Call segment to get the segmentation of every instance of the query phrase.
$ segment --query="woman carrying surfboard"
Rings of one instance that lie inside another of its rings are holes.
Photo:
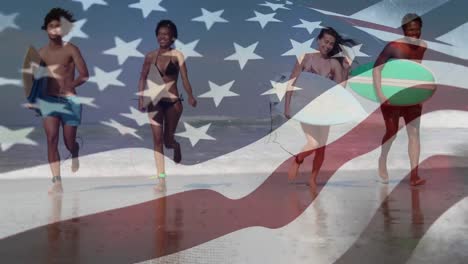
[[[288,179],[293,180],[297,175],[299,167],[305,158],[315,152],[312,171],[310,179],[310,184],[315,185],[317,176],[325,156],[325,147],[328,137],[331,123],[325,124],[314,121],[307,121],[314,119],[306,117],[310,114],[306,111],[300,112],[294,117],[291,112],[292,95],[296,81],[300,76],[302,72],[308,72],[316,74],[334,81],[335,83],[339,84],[345,81],[348,75],[349,65],[348,61],[342,57],[332,57],[341,51],[340,43],[342,45],[349,43],[354,45],[354,41],[342,38],[332,27],[322,28],[318,36],[318,52],[303,54],[296,63],[290,76],[287,90],[284,111],[285,118],[294,118],[301,122],[301,126],[305,134],[307,141],[299,154],[295,155],[295,159],[288,172]],[[314,87],[307,87],[306,89],[314,89]],[[303,118],[298,118],[297,116],[303,116]]]
[[[388,183],[387,158],[390,148],[395,138],[398,128],[399,119],[402,115],[406,124],[406,128],[408,136],[408,152],[410,160],[411,172],[410,185],[415,186],[424,184],[425,180],[419,177],[418,173],[418,169],[420,150],[420,141],[419,132],[420,122],[419,118],[422,112],[422,101],[429,99],[425,94],[417,96],[414,98],[407,96],[411,89],[407,89],[409,92],[402,91],[398,93],[406,96],[393,96],[389,99],[384,95],[383,86],[383,72],[384,68],[390,67],[394,60],[411,60],[407,66],[411,68],[401,66],[396,68],[397,72],[393,74],[398,81],[403,82],[403,79],[415,79],[402,76],[412,75],[417,76],[418,64],[422,61],[427,45],[421,38],[422,19],[418,15],[410,13],[404,16],[402,20],[402,29],[404,34],[404,38],[393,41],[387,44],[377,59],[373,71],[373,83],[377,97],[380,101],[381,105],[381,111],[385,122],[386,132],[382,140],[382,145],[381,154],[379,158],[379,174],[381,183]],[[412,100],[412,104],[408,105],[397,105],[400,97]],[[430,89],[430,94],[434,92],[434,88]]]
[[[145,57],[138,85],[139,96],[139,109],[142,111],[148,111],[152,130],[154,146],[154,154],[157,170],[158,184],[154,187],[158,191],[164,191],[166,187],[165,182],[165,170],[163,145],[174,150],[173,161],[178,164],[182,159],[180,145],[173,137],[183,110],[182,99],[179,95],[177,88],[177,81],[180,74],[184,87],[188,95],[188,102],[192,107],[196,107],[197,102],[193,95],[191,86],[188,77],[187,70],[183,53],[171,47],[178,36],[176,25],[171,20],[161,20],[157,25],[155,32],[159,46],[159,48],[148,53]],[[148,96],[152,99],[149,103],[145,103],[144,96]],[[162,87],[160,84],[158,89],[157,82],[163,82]],[[147,83],[148,89],[144,90]]]
[[[76,88],[85,82],[89,76],[86,64],[78,48],[70,42],[65,42],[61,39],[67,32],[66,25],[62,25],[62,21],[74,22],[72,14],[64,9],[58,8],[52,8],[45,17],[42,29],[46,31],[49,39],[48,44],[41,48],[38,52],[42,65],[46,67],[48,74],[47,76],[35,81],[37,85],[43,85],[44,90],[37,99],[40,113],[43,118],[43,125],[47,139],[47,145],[48,159],[53,178],[52,179],[53,184],[49,190],[49,193],[59,193],[63,192],[60,169],[60,158],[58,149],[59,129],[61,124],[63,128],[63,134],[65,145],[72,156],[72,172],[78,171],[79,165],[78,158],[79,150],[79,146],[76,140],[77,129],[81,122],[81,105],[76,94]],[[75,70],[77,70],[79,75],[75,79]]]

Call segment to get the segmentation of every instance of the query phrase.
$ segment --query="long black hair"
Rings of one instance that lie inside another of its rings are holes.
[[[322,28],[318,36],[318,39],[320,39],[326,34],[333,36],[335,39],[334,47],[332,49],[327,55],[330,57],[332,57],[343,51],[340,45],[353,46],[357,44],[357,42],[352,39],[346,39],[341,36],[334,28],[330,27],[325,27],[323,28]],[[335,57],[343,66],[343,62],[344,58],[342,57]]]

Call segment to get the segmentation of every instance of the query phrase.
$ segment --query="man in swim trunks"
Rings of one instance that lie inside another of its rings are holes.
[[[71,43],[63,41],[62,38],[66,30],[62,24],[66,20],[71,23],[75,21],[71,13],[61,8],[52,8],[45,17],[42,29],[47,32],[49,40],[48,44],[43,47],[38,51],[43,65],[47,66],[48,77],[41,81],[41,85],[45,85],[44,93],[39,97],[37,101],[41,115],[43,118],[43,125],[47,138],[47,143],[48,159],[53,178],[52,179],[53,184],[48,193],[60,193],[63,191],[60,173],[60,158],[58,150],[59,131],[60,125],[62,125],[65,145],[72,155],[72,171],[76,172],[79,167],[78,157],[79,151],[79,145],[76,141],[77,126],[81,124],[81,114],[82,108],[76,93],[75,88],[84,83],[89,78],[87,67],[79,49]],[[75,79],[75,68],[80,75]]]
[[[423,109],[421,104],[406,106],[398,106],[390,105],[386,98],[383,94],[381,86],[381,73],[385,63],[392,59],[406,59],[421,63],[427,47],[426,43],[420,39],[422,24],[422,20],[418,15],[410,13],[405,15],[402,20],[402,29],[405,37],[388,43],[377,59],[373,71],[373,80],[376,93],[381,103],[381,109],[385,123],[386,131],[382,141],[382,150],[379,159],[379,175],[382,183],[388,183],[387,158],[390,148],[395,138],[398,128],[399,117],[403,117],[406,124],[406,128],[409,140],[408,145],[408,152],[410,160],[411,172],[410,185],[415,186],[424,184],[426,181],[419,177],[418,173],[418,169],[420,150],[420,139],[419,132],[420,122],[419,118]]]

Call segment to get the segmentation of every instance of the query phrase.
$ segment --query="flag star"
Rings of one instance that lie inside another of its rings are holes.
[[[142,126],[146,124],[150,124],[148,113],[145,113],[138,110],[133,107],[130,107],[130,109],[131,113],[123,113],[119,114],[130,119],[132,119],[140,126]],[[155,111],[153,112],[149,112],[149,113],[153,118],[155,116],[157,112]]]
[[[115,42],[115,46],[114,48],[103,51],[103,54],[112,55],[113,55],[117,56],[119,65],[121,65],[130,57],[145,57],[142,53],[137,50],[137,46],[141,43],[142,39],[141,38],[128,42],[123,41],[123,40],[118,37],[114,37]]]
[[[82,5],[84,11],[86,11],[88,9],[93,5],[102,5],[106,6],[108,5],[107,2],[106,2],[102,0],[71,0],[75,2],[80,2]]]
[[[282,54],[281,56],[296,56],[299,61],[299,58],[306,53],[314,52],[318,51],[312,48],[311,48],[314,38],[311,39],[301,43],[294,40],[290,39],[290,41],[293,47],[292,49]]]
[[[7,85],[23,86],[22,85],[22,81],[18,79],[12,79],[0,77],[0,86]]]
[[[175,41],[175,46],[184,56],[186,60],[189,57],[203,57],[201,54],[195,51],[195,48],[199,41],[199,39],[196,40],[186,44],[178,40]]]
[[[286,93],[288,86],[289,80],[287,80],[282,82],[270,81],[272,88],[269,90],[261,94],[261,95],[265,95],[276,94],[280,102],[281,101],[282,101]],[[301,90],[301,88],[293,86],[292,89],[293,90]]]
[[[224,11],[225,10],[220,10],[212,12],[209,11],[203,8],[201,8],[202,12],[202,16],[197,17],[192,19],[192,21],[204,22],[206,26],[207,30],[209,30],[211,28],[214,23],[218,22],[223,23],[227,23],[228,21],[223,18],[221,18],[221,16]]]
[[[123,125],[119,123],[113,119],[109,119],[110,122],[105,121],[101,121],[101,123],[108,126],[116,129],[121,135],[125,135],[127,134],[135,137],[141,140],[142,140],[141,136],[140,136],[137,134],[136,133],[137,129]]]
[[[73,114],[67,106],[66,104],[57,102],[49,102],[49,101],[38,98],[37,100],[38,104],[33,106],[35,106],[41,110],[42,117],[43,116],[47,116],[55,113],[56,114],[64,114],[71,115]]]
[[[89,97],[76,96],[78,103],[81,104],[96,108],[100,108],[94,103],[95,98]]]
[[[147,18],[152,11],[159,11],[166,12],[167,10],[159,4],[163,1],[161,0],[139,0],[139,3],[134,3],[129,5],[130,8],[136,8],[141,10],[144,18]]]
[[[269,7],[274,11],[276,11],[278,9],[283,9],[290,10],[290,8],[286,7],[285,8],[285,4],[277,4],[269,2],[266,2],[262,4],[258,4],[260,5]]]
[[[216,139],[208,135],[207,132],[211,124],[211,123],[208,124],[198,128],[194,127],[189,124],[185,122],[184,121],[184,126],[186,130],[186,131],[175,134],[176,135],[182,137],[188,138],[191,143],[192,147],[194,147],[199,141],[203,139],[208,140],[216,140]]]
[[[72,26],[68,34],[64,35],[63,39],[66,41],[70,41],[73,38],[84,38],[86,39],[90,37],[85,33],[82,30],[83,25],[87,22],[87,19],[82,19],[70,24],[72,25]]]
[[[155,104],[162,98],[171,97],[171,96],[168,90],[172,85],[175,81],[171,81],[166,83],[164,82],[159,74],[159,72],[157,73],[150,72],[149,77],[147,80],[147,89],[136,93],[136,95],[141,96],[148,97],[150,98],[152,103]],[[152,67],[150,71],[152,70],[156,72],[155,67]]]
[[[213,98],[216,107],[218,107],[224,97],[228,97],[239,96],[239,95],[235,93],[230,91],[230,89],[235,81],[232,81],[221,86],[209,81],[210,91],[198,96],[200,98]]]
[[[322,26],[320,26],[321,22],[322,21],[312,22],[308,21],[301,19],[299,20],[303,23],[293,26],[295,28],[303,28],[307,30],[310,35],[312,33],[314,29],[318,28],[322,28]]]
[[[89,78],[88,82],[93,82],[97,84],[100,91],[102,91],[106,89],[109,85],[121,86],[125,86],[125,84],[117,79],[120,74],[123,71],[120,69],[110,72],[106,72],[95,66],[94,69],[95,75]]]
[[[250,21],[259,22],[262,29],[265,27],[268,22],[283,22],[273,17],[277,14],[275,13],[273,13],[265,14],[254,11],[254,12],[256,16],[248,19],[245,21]]]
[[[355,57],[369,57],[369,55],[362,52],[360,50],[363,44],[359,44],[352,47],[349,47],[345,45],[340,44],[342,51],[332,57],[344,57],[349,59],[349,64],[351,65],[354,60]]]
[[[241,69],[243,69],[246,64],[249,60],[259,59],[263,59],[262,57],[254,53],[254,49],[255,51],[257,44],[258,46],[258,42],[255,43],[245,48],[235,43],[234,42],[235,53],[225,58],[224,60],[237,60],[239,63]]]
[[[36,146],[37,144],[36,142],[28,138],[27,139],[27,135],[31,133],[34,129],[34,127],[25,128],[16,130],[10,130],[9,128],[2,126],[0,126],[0,147],[2,151],[6,151],[7,150],[16,144],[32,145]]]
[[[9,15],[5,15],[2,13],[0,13],[0,33],[7,28],[20,29],[20,28],[14,21],[18,15],[20,13],[14,13]]]
[[[31,62],[29,67],[27,68],[23,68],[19,71],[22,73],[27,73],[33,75],[35,79],[39,79],[43,78],[48,77],[56,79],[60,79],[63,78],[59,75],[55,74],[55,72],[60,66],[61,65],[57,64],[45,66],[40,65],[35,62]]]

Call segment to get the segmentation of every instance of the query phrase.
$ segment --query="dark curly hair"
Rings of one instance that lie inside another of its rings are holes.
[[[43,25],[41,27],[42,30],[46,30],[47,28],[47,26],[51,21],[56,20],[60,21],[60,18],[63,17],[72,23],[76,21],[73,17],[73,15],[70,11],[60,8],[57,7],[50,10],[47,14],[44,19]]]
[[[402,29],[405,30],[406,26],[411,22],[418,22],[422,28],[423,22],[421,17],[414,13],[408,13],[402,18],[401,25]]]
[[[165,27],[169,29],[172,33],[173,37],[177,39],[178,37],[178,33],[176,25],[170,20],[164,19],[166,20],[163,20],[159,21],[156,27],[155,32],[156,36],[158,34],[159,30],[161,27]]]

